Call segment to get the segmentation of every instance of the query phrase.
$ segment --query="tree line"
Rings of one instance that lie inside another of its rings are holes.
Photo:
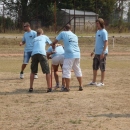
[[[112,21],[112,16],[113,12],[118,11],[118,15],[119,13],[120,15],[123,10],[123,5],[122,5],[124,0],[3,0],[3,2],[6,8],[6,10],[8,10],[10,14],[10,18],[11,16],[14,17],[15,15],[15,19],[18,27],[20,27],[22,24],[23,23],[27,21],[30,22],[33,20],[39,20],[39,18],[42,22],[42,26],[48,26],[53,24],[55,15],[54,16],[55,9],[57,13],[60,9],[73,9],[87,11],[91,11],[96,13],[101,17],[107,21],[108,23]],[[122,18],[122,16],[121,15],[118,19]]]

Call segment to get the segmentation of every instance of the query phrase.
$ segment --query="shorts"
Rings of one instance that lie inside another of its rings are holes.
[[[80,59],[78,58],[73,58],[71,59],[64,59],[63,65],[62,69],[63,71],[62,77],[65,78],[71,78],[71,70],[73,69],[74,72],[76,77],[82,77],[82,74],[80,66]]]
[[[93,70],[98,70],[100,68],[101,71],[105,71],[106,65],[106,58],[107,54],[105,54],[103,59],[100,60],[100,55],[95,55],[93,59]]]
[[[29,60],[31,57],[32,52],[24,52],[23,60],[23,64],[28,64]]]
[[[58,56],[54,56],[52,59],[52,65],[57,65],[61,64],[62,66],[64,59],[64,55],[56,55]]]
[[[32,74],[33,73],[37,73],[38,69],[38,64],[40,61],[40,65],[43,73],[48,74],[50,73],[49,64],[46,56],[40,54],[36,54],[32,56],[31,69]]]

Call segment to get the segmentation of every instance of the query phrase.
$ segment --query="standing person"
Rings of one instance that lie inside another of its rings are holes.
[[[63,64],[64,58],[64,51],[63,46],[62,46],[59,44],[55,44],[55,52],[54,54],[52,46],[49,47],[47,51],[47,55],[48,59],[52,59],[52,66],[54,71],[54,75],[56,83],[56,86],[53,88],[56,89],[60,87],[59,82],[58,68],[60,65],[61,69]],[[61,89],[65,87],[65,82],[63,77],[62,79],[62,85]]]
[[[25,24],[24,22],[24,30],[25,32],[22,39],[22,43],[21,41],[19,45],[21,46],[25,44],[24,50],[23,63],[21,67],[20,78],[23,79],[24,77],[24,70],[26,67],[26,66],[28,63],[31,56],[32,50],[32,46],[33,48],[32,44],[32,40],[37,36],[36,31],[32,30],[31,29],[30,25],[27,21]],[[36,80],[38,78],[37,73],[36,73],[34,77]]]
[[[97,29],[96,38],[94,51],[91,54],[92,57],[94,53],[95,54],[93,60],[93,78],[92,82],[89,83],[89,85],[95,85],[101,87],[99,86],[104,86],[105,68],[106,70],[106,57],[108,53],[108,34],[105,28],[104,21],[102,18],[98,18],[100,19],[96,20],[96,24],[98,31]],[[98,83],[96,83],[97,71],[100,67],[101,73],[101,79],[100,83],[96,84]]]
[[[30,85],[29,92],[32,92],[33,91],[33,87],[34,75],[38,70],[38,65],[39,61],[42,69],[42,72],[46,74],[47,88],[48,86],[47,92],[51,92],[52,88],[51,90],[50,77],[50,73],[48,61],[46,56],[46,52],[45,48],[46,44],[47,43],[51,44],[52,43],[50,39],[45,35],[43,35],[43,31],[42,29],[38,29],[37,32],[37,37],[35,38],[34,39],[32,43],[33,43],[32,54],[31,53],[32,58],[31,67],[30,82]]]
[[[76,78],[77,76],[77,79],[79,83],[79,91],[82,91],[83,90],[82,85],[82,74],[80,66],[80,50],[78,44],[78,38],[71,30],[71,26],[68,24],[67,24],[64,29],[65,30],[61,32],[56,38],[52,44],[56,44],[59,40],[63,40],[64,48],[65,52],[64,57],[63,68],[63,72],[62,77],[65,78],[65,82],[66,86],[63,91],[67,91],[68,93],[70,86],[71,71],[73,68]]]

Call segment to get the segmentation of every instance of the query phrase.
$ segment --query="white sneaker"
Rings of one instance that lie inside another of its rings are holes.
[[[104,86],[104,83],[99,83],[95,86],[99,87]]]
[[[91,82],[87,85],[97,85],[97,83],[95,82]]]
[[[20,78],[23,79],[24,78],[24,74],[21,74],[20,72]]]
[[[34,76],[34,79],[38,79],[38,75],[36,73]]]

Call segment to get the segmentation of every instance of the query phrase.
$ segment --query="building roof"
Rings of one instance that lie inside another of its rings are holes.
[[[75,15],[92,15],[90,16],[94,15],[92,16],[99,15],[93,12],[83,11],[79,10],[75,10]],[[74,15],[74,10],[70,9],[60,9],[63,11],[71,15]]]

